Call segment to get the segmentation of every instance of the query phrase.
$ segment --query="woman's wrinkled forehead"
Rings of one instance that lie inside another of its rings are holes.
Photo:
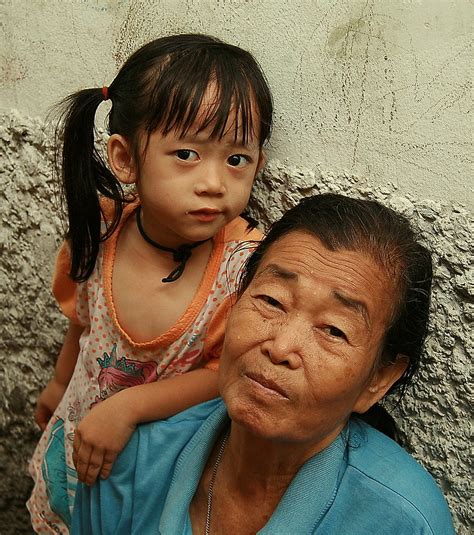
[[[345,249],[331,250],[312,234],[302,231],[294,231],[282,237],[270,246],[263,257],[252,281],[252,287],[269,283],[276,287],[284,288],[290,294],[303,300],[302,306],[318,310],[323,304],[328,312],[344,311],[358,317],[370,332],[376,324],[379,332],[383,332],[389,325],[396,293],[386,270],[363,252]]]

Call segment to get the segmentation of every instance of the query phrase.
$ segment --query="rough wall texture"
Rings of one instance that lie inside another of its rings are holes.
[[[0,373],[0,533],[31,533],[23,504],[30,489],[30,483],[26,470],[26,462],[38,437],[32,418],[32,412],[39,390],[49,378],[65,324],[52,300],[49,290],[52,264],[54,260],[57,240],[60,234],[59,223],[55,216],[54,199],[50,168],[50,153],[42,123],[29,120],[23,121],[19,115],[1,116],[0,137],[0,166],[2,194],[0,204],[1,223],[0,234],[0,350],[3,362]]]
[[[472,341],[470,334],[474,317],[473,243],[474,222],[465,209],[399,194],[396,187],[373,188],[365,180],[350,174],[339,175],[286,166],[272,160],[256,184],[252,202],[253,213],[265,225],[278,217],[304,195],[330,191],[377,199],[409,216],[420,229],[424,240],[434,252],[435,278],[431,335],[427,348],[425,365],[415,387],[409,394],[396,415],[411,451],[434,475],[448,499],[459,534],[467,534],[474,521],[467,474],[472,473],[469,457],[469,398],[471,391],[469,376]],[[1,352],[4,364],[0,371],[0,524],[2,533],[20,534],[31,532],[24,506],[30,486],[26,465],[38,436],[33,421],[33,410],[37,394],[51,373],[64,330],[65,323],[52,300],[49,288],[50,274],[61,229],[57,216],[56,189],[51,178],[51,152],[44,124],[14,112],[1,116],[0,139],[2,199],[0,209],[1,216],[0,247]]]

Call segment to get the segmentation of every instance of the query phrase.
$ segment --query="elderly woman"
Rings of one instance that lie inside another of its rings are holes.
[[[77,494],[73,532],[87,534],[309,534],[425,534],[446,535],[454,533],[445,500],[430,475],[397,444],[358,418],[396,387],[403,387],[417,370],[427,325],[431,276],[430,254],[417,242],[406,220],[376,202],[356,200],[337,195],[308,197],[276,223],[248,261],[236,303],[231,308],[219,373],[220,398],[199,405],[167,420],[140,426],[119,458],[110,478],[92,487],[80,487]]]

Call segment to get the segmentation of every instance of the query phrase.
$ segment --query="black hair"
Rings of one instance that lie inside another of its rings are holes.
[[[288,233],[299,230],[309,233],[319,239],[325,247],[332,251],[343,249],[357,251],[366,254],[385,270],[390,278],[395,283],[396,301],[382,344],[379,361],[382,365],[394,361],[399,353],[408,357],[408,366],[401,378],[393,385],[389,392],[393,392],[398,389],[402,395],[419,367],[424,343],[427,334],[432,276],[432,265],[430,252],[418,242],[417,237],[406,218],[376,201],[355,199],[336,194],[323,194],[305,198],[273,224],[263,240],[247,260],[239,282],[239,296],[243,293],[253,278],[263,257],[270,246]]]
[[[144,132],[147,138],[158,129],[165,134],[174,130],[184,137],[199,117],[198,132],[212,126],[211,136],[219,139],[233,128],[235,139],[245,143],[253,134],[257,134],[261,148],[271,134],[273,106],[271,93],[263,72],[253,56],[239,47],[224,43],[216,38],[198,34],[182,34],[157,39],[139,48],[124,64],[107,90],[112,105],[108,118],[108,133],[122,135],[130,142],[138,167],[140,160],[138,149],[140,132]],[[70,276],[77,281],[87,280],[93,271],[100,244],[114,232],[121,218],[124,205],[129,199],[94,144],[96,110],[104,98],[101,87],[76,92],[65,99],[58,106],[60,113],[56,134],[55,170],[62,180],[62,189],[68,217],[67,237],[71,248],[71,265]],[[107,221],[102,210],[101,196],[112,199],[114,204],[113,217]],[[202,113],[201,104],[209,88],[213,91],[214,102]],[[106,221],[106,231],[101,233],[101,217]]]

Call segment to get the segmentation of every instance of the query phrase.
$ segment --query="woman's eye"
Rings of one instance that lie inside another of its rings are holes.
[[[250,161],[248,157],[244,155],[239,154],[235,154],[228,157],[227,162],[230,166],[237,167],[242,167],[250,163]]]
[[[198,159],[199,158],[198,154],[194,151],[189,149],[182,149],[175,152],[178,159],[185,161],[194,161]]]
[[[267,304],[273,307],[281,309],[283,308],[281,303],[272,297],[267,295],[262,295],[258,297]]]
[[[328,326],[323,329],[323,331],[327,334],[328,334],[333,337],[337,338],[341,338],[347,340],[347,338],[344,332],[338,328],[334,326]]]

